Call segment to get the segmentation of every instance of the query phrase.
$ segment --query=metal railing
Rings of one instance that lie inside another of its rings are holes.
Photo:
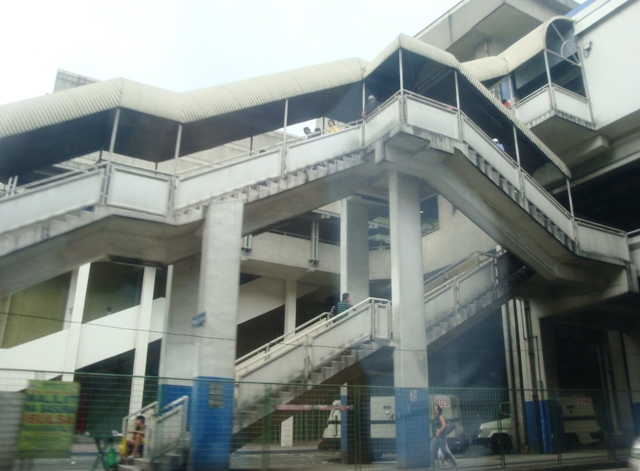
[[[372,316],[367,333],[358,336],[366,338],[375,338],[376,334],[381,330],[386,333],[384,338],[388,338],[392,324],[390,304],[388,300],[376,298],[367,298],[346,311],[332,317],[331,313],[326,312],[297,327],[292,331],[281,336],[236,360],[236,379],[243,377],[254,368],[280,355],[286,354],[289,350],[299,347],[312,348],[312,340],[327,331],[341,325],[347,321],[368,313]],[[380,323],[375,317],[377,305],[383,305],[388,308],[389,315],[387,319],[388,325],[383,329],[378,329]],[[343,345],[343,349],[351,345]]]
[[[177,448],[188,446],[188,424],[189,396],[185,395],[164,406],[157,414],[154,421],[153,427],[150,431],[151,436],[148,442],[150,450],[148,456],[150,460],[154,460]]]

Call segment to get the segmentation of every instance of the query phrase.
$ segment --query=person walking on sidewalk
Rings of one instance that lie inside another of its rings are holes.
[[[446,436],[450,431],[452,427],[448,427],[447,421],[442,412],[442,408],[438,405],[434,405],[434,417],[432,422],[434,431],[434,435],[431,442],[430,453],[430,468],[435,470],[435,463],[438,451],[440,449],[445,459],[447,459],[452,465],[454,469],[457,469],[457,463],[454,457],[448,450],[446,440]]]

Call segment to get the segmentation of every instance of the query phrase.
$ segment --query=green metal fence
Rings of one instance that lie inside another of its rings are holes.
[[[625,458],[630,444],[636,433],[631,401],[634,394],[628,391],[568,390],[527,390],[430,388],[417,395],[428,399],[423,422],[428,427],[434,403],[440,405],[448,422],[456,424],[446,441],[460,468],[504,467],[522,464],[528,467],[570,462],[594,462]],[[396,398],[401,390],[389,387],[373,387],[358,385],[327,385],[242,383],[232,385],[235,391],[250,388],[258,400],[234,409],[231,441],[228,449],[231,469],[309,469],[333,467],[343,469],[356,469],[376,462],[376,469],[395,469],[397,464],[396,443]],[[187,466],[190,452],[189,421],[198,414],[193,405],[182,404],[163,410],[162,395],[163,384],[177,386],[188,393],[193,384],[190,380],[99,374],[76,374],[72,379],[81,385],[75,424],[75,437],[70,449],[71,456],[90,455],[97,452],[90,439],[96,436],[105,437],[115,432],[127,435],[128,430],[122,430],[123,417],[136,413],[136,407],[146,406],[160,399],[160,403],[143,412],[147,419],[146,448],[136,460],[160,460],[169,455],[179,455],[180,466]],[[0,370],[0,392],[18,395],[23,394],[31,380],[61,381],[63,374]],[[445,461],[437,460],[443,467],[451,466]],[[132,419],[124,427],[133,428]],[[177,417],[167,421],[169,413]],[[423,443],[422,447],[428,449],[430,443]]]

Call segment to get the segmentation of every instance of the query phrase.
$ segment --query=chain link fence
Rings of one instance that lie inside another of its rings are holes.
[[[429,443],[433,434],[434,405],[438,405],[453,430],[446,435],[446,443],[460,468],[505,467],[515,465],[538,466],[573,462],[591,462],[625,458],[630,444],[636,433],[631,401],[638,392],[585,390],[528,390],[431,388],[422,390],[354,385],[326,385],[205,382],[209,396],[204,406],[192,397],[197,386],[193,381],[152,377],[134,378],[130,376],[88,373],[69,375],[8,370],[0,370],[0,391],[4,401],[22,404],[17,398],[27,395],[30,381],[51,381],[72,380],[80,385],[70,456],[97,456],[100,439],[107,450],[111,443],[121,459],[133,452],[131,442],[125,451],[127,437],[131,441],[138,416],[145,416],[145,436],[131,459],[170,463],[165,469],[187,469],[194,447],[207,448],[208,444],[194,439],[194,427],[213,427],[229,439],[214,439],[212,445],[229,460],[231,469],[308,469],[332,467],[343,469],[356,469],[374,463],[384,469],[394,469],[403,463],[428,458]],[[16,443],[20,423],[0,426],[1,443]],[[217,393],[222,395],[221,417],[229,418],[207,424],[207,408],[216,407]],[[252,401],[243,403],[238,395],[244,390],[251,390]],[[445,468],[455,464],[438,457],[437,464]]]

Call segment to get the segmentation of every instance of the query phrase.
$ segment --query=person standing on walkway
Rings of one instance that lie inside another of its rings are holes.
[[[365,107],[360,115],[365,119],[370,116],[379,108],[379,104],[374,95],[369,95],[367,105],[366,103]]]
[[[434,417],[432,423],[434,431],[434,435],[432,438],[430,450],[430,468],[435,470],[435,462],[439,448],[440,449],[445,459],[449,460],[455,470],[457,468],[457,463],[454,457],[448,450],[446,440],[446,435],[450,432],[451,428],[447,426],[447,421],[442,412],[442,408],[438,405],[434,405]]]
[[[325,132],[325,134],[329,134],[338,132],[340,130],[336,123],[333,119],[329,119],[328,122],[329,130],[328,128]]]
[[[340,314],[345,311],[353,307],[353,302],[351,301],[349,293],[345,292],[342,296],[342,300],[337,304],[336,309],[336,314]]]

